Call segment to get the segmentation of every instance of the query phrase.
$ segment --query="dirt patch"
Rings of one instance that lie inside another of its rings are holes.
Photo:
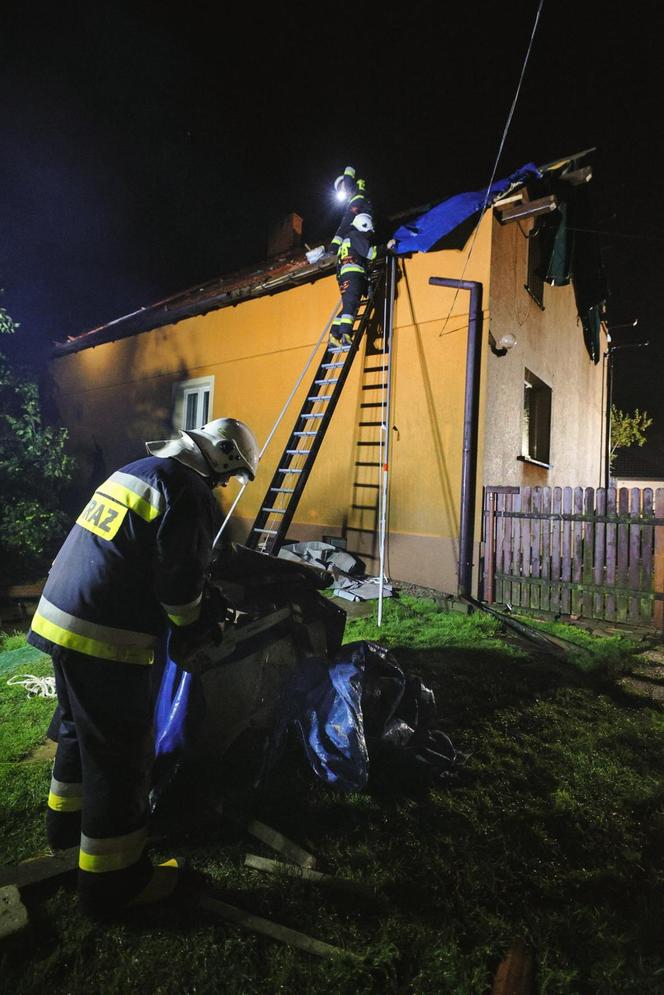
[[[36,747],[31,752],[21,763],[27,763],[41,761],[52,761],[55,757],[57,747],[57,743],[47,738],[43,742]]]

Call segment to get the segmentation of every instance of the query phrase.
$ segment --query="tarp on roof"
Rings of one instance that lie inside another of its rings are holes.
[[[512,187],[521,186],[530,179],[541,178],[542,174],[539,168],[533,163],[527,163],[508,177],[494,182],[489,188],[458,194],[442,202],[411,222],[401,226],[395,231],[393,237],[396,241],[395,252],[399,255],[416,252],[428,252],[444,237],[465,221],[481,210],[486,200],[488,207],[497,198],[507,193]]]

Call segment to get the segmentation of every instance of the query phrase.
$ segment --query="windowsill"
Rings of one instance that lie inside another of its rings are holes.
[[[517,460],[526,463],[540,467],[548,469],[552,467],[552,464],[543,462],[528,456],[520,455],[517,456]]]

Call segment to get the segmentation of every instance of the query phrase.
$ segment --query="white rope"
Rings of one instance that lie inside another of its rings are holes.
[[[7,686],[22,686],[26,689],[28,698],[36,697],[49,698],[56,698],[55,680],[54,676],[39,677],[34,675],[26,674],[20,674],[13,676],[7,680]]]
[[[472,240],[468,254],[465,260],[460,280],[463,280],[469,262],[474,248],[480,225],[489,201],[491,187],[494,181],[499,163],[520,93],[521,88],[543,6],[544,0],[540,0],[525,58],[523,64],[515,95],[512,102],[492,171],[491,177],[487,186],[484,201],[473,232]],[[457,286],[450,309],[441,331],[441,336],[450,318],[460,290]]]
[[[262,458],[304,378],[312,363],[324,338],[328,331],[340,305],[340,298],[335,304],[334,308],[299,377],[270,432],[259,454],[259,463]],[[214,540],[212,548],[215,549],[234,511],[248,484],[244,483],[233,502]]]

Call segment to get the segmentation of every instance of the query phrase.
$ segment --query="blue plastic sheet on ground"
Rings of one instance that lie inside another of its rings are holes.
[[[327,783],[348,791],[361,791],[368,781],[368,755],[364,732],[361,703],[363,680],[361,668],[351,659],[331,664],[321,658],[310,656],[305,658],[287,688],[284,697],[282,717],[274,736],[275,748],[279,744],[288,725],[292,723],[298,731],[309,763],[316,774]]]
[[[331,662],[312,656],[306,658],[286,689],[282,707],[282,718],[274,734],[272,763],[289,724],[297,730],[308,762],[315,774],[326,783],[345,791],[360,791],[367,787],[372,759],[387,750],[401,751],[417,741],[420,733],[422,746],[435,716],[435,700],[432,692],[414,675],[406,676],[389,650],[374,643],[361,641],[344,645]]]
[[[394,233],[393,237],[396,241],[395,252],[399,255],[417,252],[427,252],[440,240],[473,215],[481,210],[485,202],[489,205],[497,197],[506,193],[510,187],[527,182],[531,178],[539,178],[543,175],[535,163],[527,163],[508,177],[494,182],[491,186],[477,191],[462,193],[451,197],[437,205],[408,224],[400,226]]]

